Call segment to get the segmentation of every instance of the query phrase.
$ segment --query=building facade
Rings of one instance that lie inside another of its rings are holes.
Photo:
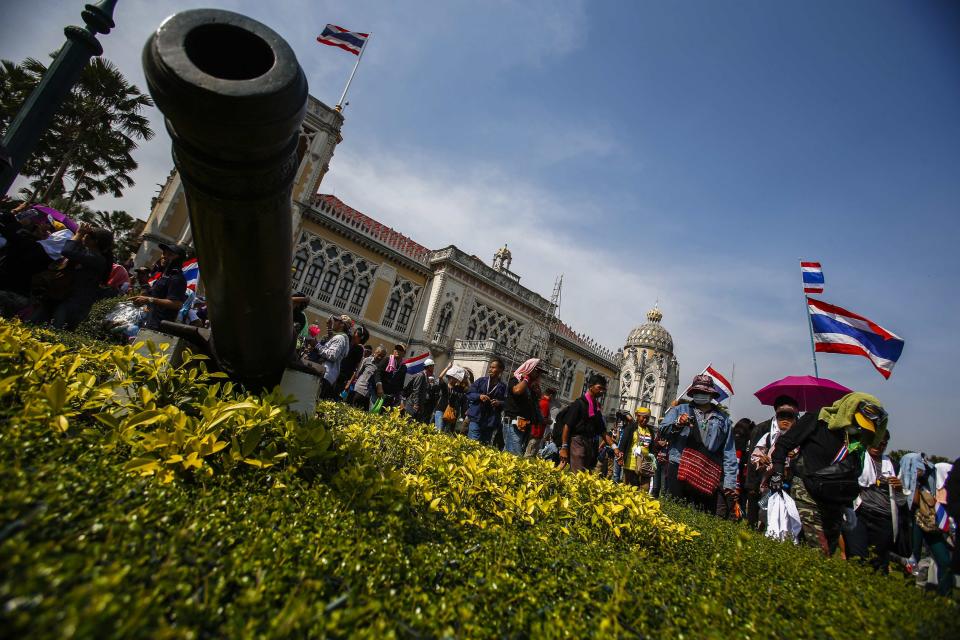
[[[627,337],[625,345],[619,355],[619,396],[618,408],[631,412],[641,406],[649,408],[653,417],[659,421],[677,395],[679,380],[679,364],[673,352],[673,340],[671,335],[661,324],[663,315],[656,305],[647,315],[647,323],[634,328]]]
[[[588,375],[597,371],[609,380],[607,413],[617,408],[618,355],[560,321],[554,303],[521,284],[521,277],[510,270],[512,258],[506,246],[496,253],[490,265],[452,245],[434,251],[332,196],[317,192],[341,136],[342,114],[311,98],[299,149],[300,163],[293,194],[293,239],[292,290],[310,297],[307,315],[312,321],[323,322],[332,314],[347,313],[370,330],[372,345],[406,343],[408,356],[429,352],[440,370],[449,362],[469,368],[476,377],[483,376],[492,357],[502,357],[509,372],[529,357],[540,357],[546,366],[545,386],[557,389],[560,405],[582,395]],[[154,203],[136,260],[138,265],[148,264],[157,257],[159,241],[192,244],[184,192],[177,171],[173,171]]]

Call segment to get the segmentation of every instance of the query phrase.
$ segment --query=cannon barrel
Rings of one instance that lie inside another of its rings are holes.
[[[183,184],[194,244],[205,288],[211,331],[210,349],[219,367],[233,379],[255,388],[277,384],[294,350],[291,296],[292,233],[291,191],[298,164],[296,149],[308,98],[307,80],[290,46],[270,28],[245,16],[224,10],[199,9],[180,12],[165,20],[145,44],[142,60],[149,91],[163,115],[173,143],[173,156]]]

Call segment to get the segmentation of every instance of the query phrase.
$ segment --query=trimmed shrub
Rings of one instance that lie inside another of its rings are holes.
[[[744,529],[670,504],[660,505],[635,490],[589,476],[563,474],[538,461],[525,461],[389,416],[370,416],[339,405],[322,404],[317,419],[302,420],[287,411],[278,393],[251,397],[208,371],[196,355],[175,369],[126,347],[67,348],[50,342],[55,335],[0,323],[0,595],[0,623],[6,635],[38,637],[571,637],[948,637],[959,611],[952,601],[923,594],[896,577],[881,578],[854,564],[822,559],[812,551],[769,541]]]

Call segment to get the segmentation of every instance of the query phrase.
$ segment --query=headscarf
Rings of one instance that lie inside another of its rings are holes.
[[[819,420],[825,421],[829,429],[834,430],[843,429],[854,423],[854,413],[861,402],[868,402],[882,407],[882,403],[873,395],[861,392],[851,392],[838,400],[832,405],[821,409],[818,416]],[[887,429],[887,421],[885,418],[876,428],[876,432],[871,436],[863,441],[863,445],[868,446],[875,442],[881,442]]]
[[[384,370],[388,373],[392,373],[397,371],[398,366],[397,364],[398,356],[392,354],[389,358],[387,366]]]
[[[523,379],[536,369],[540,362],[540,358],[530,358],[522,364],[514,371],[513,376],[519,380]]]
[[[913,452],[903,455],[900,461],[900,471],[899,478],[902,484],[904,494],[907,496],[907,504],[912,506],[918,483],[917,473],[918,469],[923,469],[927,475],[925,486],[934,495],[936,490],[934,474],[929,473],[930,466],[923,457],[921,453]]]

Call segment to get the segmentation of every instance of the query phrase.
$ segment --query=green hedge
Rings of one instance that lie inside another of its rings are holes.
[[[57,336],[0,323],[0,615],[0,628],[10,637],[607,637],[950,637],[957,621],[957,603],[918,592],[903,577],[877,577],[866,569],[751,534],[740,526],[699,515],[676,505],[659,505],[634,490],[593,478],[558,473],[539,461],[524,461],[390,417],[374,417],[337,405],[321,405],[318,420],[302,421],[283,410],[280,396],[248,397],[207,372],[200,358],[174,371],[123,346],[112,349],[50,346]]]

